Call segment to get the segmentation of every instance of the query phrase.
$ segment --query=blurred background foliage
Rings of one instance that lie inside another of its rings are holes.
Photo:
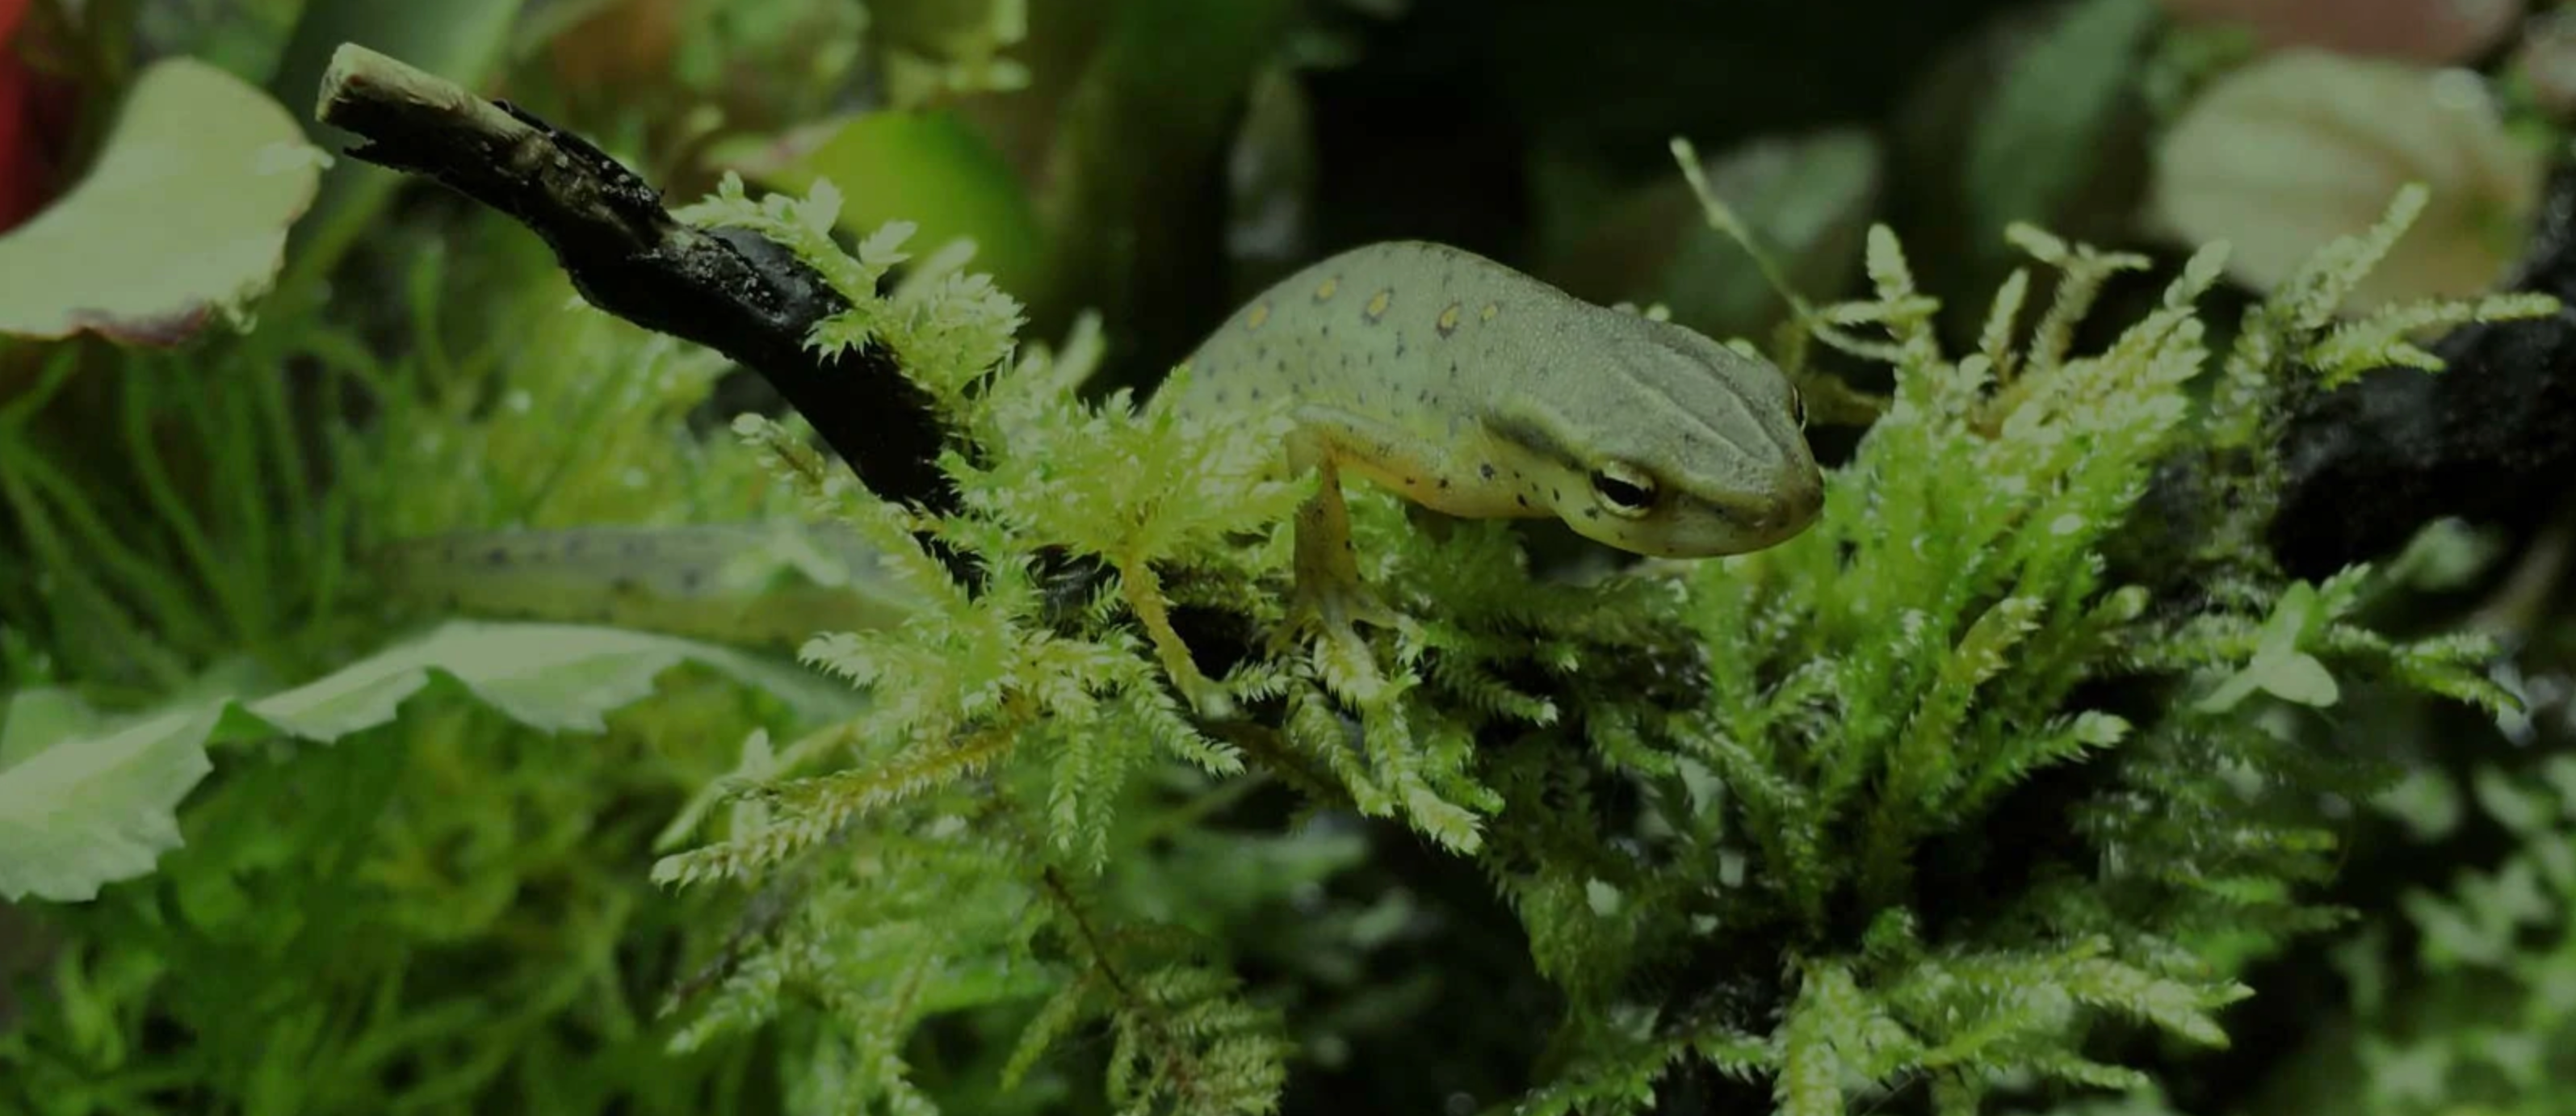
[[[1237,300],[1306,260],[1372,239],[1441,239],[1517,264],[1592,300],[1664,303],[1678,320],[1721,335],[1767,336],[1789,311],[1739,248],[1706,228],[1667,147],[1683,135],[1806,299],[1852,293],[1868,224],[1889,223],[1963,342],[2014,258],[2001,233],[2014,220],[2174,262],[2194,242],[2230,239],[2236,298],[2258,293],[2328,237],[2367,226],[2402,181],[2432,184],[2435,205],[2374,280],[2373,300],[2482,291],[2518,253],[2576,98],[2576,14],[2513,0],[1849,0],[1845,3],[1475,0],[0,0],[1,301],[134,285],[37,237],[154,229],[155,204],[72,192],[116,150],[118,109],[163,59],[195,57],[306,122],[330,50],[352,40],[526,107],[691,199],[734,170],[762,188],[838,184],[845,232],[910,219],[924,249],[962,236],[1050,342],[1095,310],[1106,329],[1104,387],[1149,385]],[[583,309],[533,236],[450,196],[343,159],[303,192],[223,217],[285,241],[250,333],[218,327],[266,279],[210,267],[114,317],[14,318],[0,347],[0,690],[11,702],[0,767],[54,722],[96,724],[191,693],[267,693],[366,656],[420,613],[365,592],[357,556],[389,539],[468,528],[738,520],[793,510],[720,425],[774,398],[723,360]],[[448,691],[324,746],[242,737],[176,814],[185,846],[88,903],[0,905],[0,1112],[761,1112],[798,1100],[775,1070],[799,1023],[675,1056],[659,1006],[736,924],[721,900],[654,889],[644,874],[662,830],[711,779],[750,767],[799,714],[774,692],[692,665],[586,734],[550,735]],[[2526,717],[2500,726],[2456,708],[2357,694],[2317,745],[2396,757],[2417,772],[2400,795],[2351,815],[2353,851],[2333,896],[2362,913],[2350,927],[2250,969],[2229,1052],[2169,1057],[2156,1090],[2084,1112],[2559,1113],[2576,1089],[2576,813],[2562,523],[2522,538],[2444,529],[2408,555],[2418,593],[2379,607],[2407,631],[2473,622],[2512,637]],[[1233,942],[1235,969],[1294,1020],[1293,1111],[1468,1111],[1521,1081],[1552,995],[1484,880],[1410,841],[1332,823],[1295,830],[1218,790],[1148,823],[1109,886],[1123,904]],[[1009,1023],[969,1014],[910,1052],[915,1077],[952,1112],[1090,1111],[1095,1089],[1043,1066],[1016,1092],[993,1091]],[[2152,299],[2155,282],[2117,280],[2112,299]]]

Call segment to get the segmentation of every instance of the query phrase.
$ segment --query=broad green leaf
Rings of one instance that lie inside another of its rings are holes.
[[[307,685],[246,704],[245,711],[279,732],[322,743],[391,719],[398,705],[428,684],[432,673],[445,676],[516,721],[547,731],[604,731],[604,714],[648,695],[660,673],[684,661],[694,661],[780,696],[804,715],[820,718],[850,712],[853,699],[843,689],[798,669],[711,644],[615,628],[539,623],[523,624],[456,621]]]
[[[225,697],[198,700],[101,730],[95,715],[65,694],[36,690],[17,696],[0,728],[0,900],[88,901],[101,885],[148,874],[158,854],[182,843],[173,811],[209,770],[208,745],[282,735],[325,744],[393,720],[402,704],[439,679],[455,684],[514,720],[549,732],[605,730],[604,714],[650,695],[660,674],[684,662],[695,662],[779,697],[804,717],[818,721],[855,711],[856,695],[797,668],[718,646],[620,629],[567,625],[453,622],[306,685],[254,700]]]
[[[0,897],[13,901],[32,895],[49,901],[87,901],[103,883],[148,874],[159,854],[181,843],[174,812],[179,801],[212,769],[204,747],[221,711],[220,703],[198,703],[132,722],[98,735],[79,734],[96,723],[95,716],[75,698],[60,691],[35,690],[14,697],[5,729],[0,733],[0,845]]]
[[[2316,658],[2302,653],[2294,653],[2258,663],[2251,669],[2258,684],[2266,691],[2286,701],[2317,707],[2331,706],[2339,699],[2339,687],[2330,673]]]
[[[158,62],[137,79],[96,162],[77,185],[47,210],[0,239],[0,333],[56,339],[87,330],[125,342],[171,344],[187,338],[217,315],[238,319],[277,276],[289,225],[311,204],[324,154],[310,145],[287,111],[261,91],[210,64],[181,56]]]
[[[2456,95],[2451,76],[2436,70],[2297,49],[2269,56],[2219,79],[2162,135],[2155,160],[2147,217],[2158,231],[2192,242],[2227,241],[2229,274],[2257,291],[2274,291],[2334,239],[2367,233],[2381,220],[2388,198],[2410,184],[2429,186],[2429,204],[2409,235],[2392,246],[2383,262],[2364,274],[2338,309],[2349,317],[2413,298],[2472,296],[2486,292],[2506,274],[2539,204],[2547,154],[2513,134],[2502,114],[2485,98]]]
[[[63,738],[95,730],[101,721],[98,714],[68,690],[47,688],[22,691],[8,702],[5,715],[0,715],[0,769],[11,767]]]
[[[806,195],[818,179],[828,179],[841,191],[840,227],[864,235],[892,221],[910,221],[918,227],[910,242],[926,253],[962,236],[977,244],[973,268],[991,275],[998,286],[1023,300],[1038,297],[1045,273],[1045,242],[1031,197],[1002,154],[969,123],[951,112],[886,110],[853,116],[784,152],[738,147],[718,151],[714,159],[779,192]]]

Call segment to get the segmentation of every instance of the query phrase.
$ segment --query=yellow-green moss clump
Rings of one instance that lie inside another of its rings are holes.
[[[831,1023],[800,1032],[841,1087],[921,1111],[902,1054],[923,1018],[983,1008],[1027,1026],[1006,1074],[1015,1081],[1056,1037],[1105,1019],[1109,1097],[1123,1108],[1200,1112],[1269,1111],[1285,1079],[1289,1027],[1237,984],[1214,947],[1117,898],[1177,863],[1158,836],[1188,825],[1192,799],[1256,777],[1296,786],[1314,806],[1395,819],[1483,871],[1521,919],[1536,965],[1567,997],[1553,1051],[1517,1111],[1626,1111],[1685,1058],[1770,1086],[1781,1112],[1825,1116],[1874,1091],[1927,1080],[1944,1111],[1973,1112],[1987,1090],[2042,1079],[2124,1087],[2142,1075],[2088,1056],[2099,1024],[2125,1019],[2202,1045],[2226,1042],[2215,1011],[2246,995],[2227,959],[2330,918],[2298,895],[2337,855],[2316,800],[2369,789],[2381,773],[2288,747],[2262,714],[2335,702],[2340,679],[2379,677],[2501,708],[2475,639],[2391,642],[2349,620],[2370,574],[2288,582],[2254,548],[2276,465],[2263,454],[2284,400],[2379,364],[2428,360],[2401,339],[2424,325],[2550,312],[2536,297],[2396,310],[2337,326],[2332,310],[2423,203],[2409,191],[2382,227],[2324,252],[2213,353],[2193,304],[2221,275],[2222,248],[2194,256],[2155,308],[2100,351],[2075,351],[2075,328],[2107,278],[2146,263],[2015,230],[2056,291],[2034,315],[2027,271],[2004,284],[1975,353],[1947,355],[1891,233],[1869,238],[1874,300],[1807,311],[1804,338],[1894,366],[1894,395],[1831,483],[1823,522],[1771,551],[1581,581],[1533,579],[1505,524],[1418,525],[1386,494],[1353,494],[1364,574],[1416,621],[1366,665],[1246,638],[1247,657],[1204,680],[1168,615],[1180,603],[1266,633],[1280,621],[1285,521],[1309,484],[1260,478],[1280,414],[1202,426],[1125,397],[1077,401],[1095,346],[1010,354],[1017,307],[949,260],[879,298],[904,230],[880,232],[852,260],[829,243],[832,196],[753,203],[732,183],[695,216],[781,238],[831,278],[856,308],[817,329],[817,346],[886,345],[943,409],[961,511],[938,517],[872,499],[766,421],[741,424],[822,512],[853,524],[922,607],[898,628],[818,636],[804,656],[873,695],[868,712],[783,754],[781,777],[741,787],[715,841],[663,861],[658,878],[687,884],[813,873],[802,900],[707,1002],[684,1045],[808,1001]],[[2125,581],[2109,559],[2160,465],[2189,458],[2236,501],[2192,552],[2208,583],[2166,599]],[[1047,578],[1067,555],[1106,566],[1095,592],[1069,602]],[[970,591],[919,542],[927,536],[967,556],[983,581]],[[2004,801],[2044,830],[1990,837]],[[1195,717],[1181,694],[1218,694],[1229,719]]]

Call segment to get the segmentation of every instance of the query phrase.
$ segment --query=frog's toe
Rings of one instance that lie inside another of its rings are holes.
[[[1387,630],[1397,630],[1405,626],[1408,618],[1385,603],[1374,594],[1362,589],[1356,589],[1345,595],[1338,604],[1351,623]]]
[[[1400,628],[1407,619],[1361,586],[1332,586],[1298,590],[1291,605],[1291,628],[1310,631],[1318,629],[1355,644],[1362,640],[1356,628],[1361,625],[1390,630]]]

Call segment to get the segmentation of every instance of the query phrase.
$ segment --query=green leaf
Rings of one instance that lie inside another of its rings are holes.
[[[267,290],[281,265],[288,227],[311,204],[324,155],[308,143],[287,110],[259,90],[211,64],[176,56],[144,70],[128,96],[97,160],[82,180],[52,206],[0,240],[0,333],[55,339],[89,331],[126,343],[176,344],[217,316],[241,320],[249,303]]]
[[[2317,586],[2301,580],[2288,586],[2257,636],[2257,645],[2248,663],[2196,703],[2196,708],[2203,713],[2225,713],[2258,689],[2287,701],[2318,707],[2332,706],[2340,697],[2339,686],[2320,661],[2300,649],[2300,644],[2329,616],[2330,610],[2322,607]]]
[[[2416,298],[2473,297],[2501,283],[2538,203],[2547,156],[2543,147],[2522,142],[2488,98],[2454,96],[2446,74],[2432,68],[2313,49],[2271,53],[2214,81],[2158,138],[2145,215],[2154,227],[2186,240],[2230,242],[2229,274],[2255,291],[2287,295],[2304,311],[2360,315]],[[2424,190],[2402,222],[2421,225],[2401,241],[2380,214],[2381,200],[2410,186]],[[2364,250],[2335,242],[2364,233]]]
[[[2255,664],[2253,677],[2261,688],[2279,698],[2299,704],[2321,707],[2334,704],[2339,696],[2339,688],[2332,676],[2318,660],[2306,654],[2290,654]]]
[[[813,721],[848,715],[857,697],[792,667],[718,646],[629,630],[566,625],[454,622],[303,686],[251,701],[228,697],[197,700],[97,734],[95,718],[65,695],[42,690],[19,695],[0,734],[0,898],[88,901],[101,885],[148,874],[158,853],[181,844],[173,812],[180,799],[211,770],[207,745],[281,734],[322,744],[391,721],[403,703],[442,677],[517,721],[545,731],[604,731],[604,714],[649,695],[662,672],[691,661],[777,695]]]
[[[59,690],[35,690],[16,695],[0,735],[0,897],[14,901],[29,896],[57,902],[91,900],[102,883],[149,873],[158,854],[181,844],[174,807],[212,768],[203,745],[221,709],[209,702],[166,712],[100,735],[83,735],[98,724],[96,716],[74,696]]]
[[[48,688],[23,691],[10,700],[5,716],[0,718],[0,770],[7,769],[66,737],[94,730],[100,722],[99,715],[70,691]]]
[[[279,732],[320,743],[391,720],[399,704],[428,685],[433,673],[455,680],[484,702],[523,724],[547,731],[605,731],[604,714],[649,695],[659,674],[683,661],[695,661],[779,695],[805,715],[819,718],[848,713],[855,698],[801,671],[715,645],[626,629],[554,624],[517,624],[458,621],[298,688],[246,704],[245,711]]]

